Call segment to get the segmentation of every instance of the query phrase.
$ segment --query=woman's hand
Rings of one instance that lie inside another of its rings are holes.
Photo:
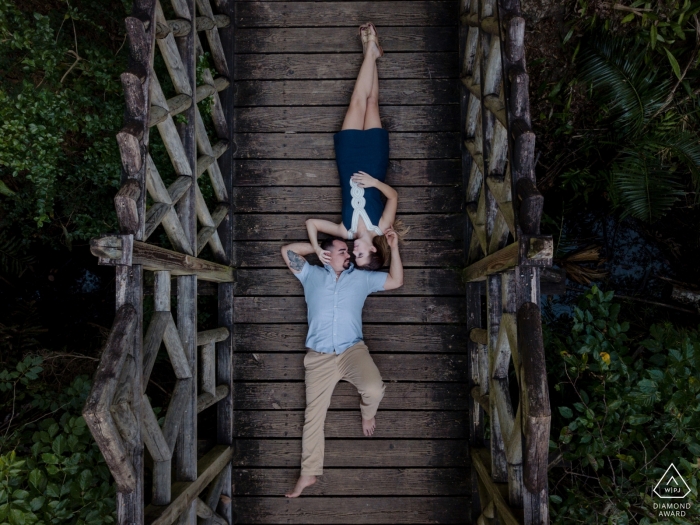
[[[326,251],[319,247],[315,251],[315,252],[322,264],[330,264],[330,259],[331,255],[330,251]]]
[[[361,171],[353,174],[351,180],[356,183],[359,187],[364,188],[377,187],[378,180],[365,172]]]
[[[398,248],[398,235],[391,225],[385,232],[386,239],[389,246],[392,250]]]

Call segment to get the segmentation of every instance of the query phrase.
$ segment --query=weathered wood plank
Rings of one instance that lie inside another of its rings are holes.
[[[458,7],[456,3],[447,1],[421,1],[403,2],[399,1],[381,2],[357,1],[359,2],[324,2],[320,4],[315,2],[242,2],[236,5],[236,27],[300,27],[345,26],[356,27],[367,20],[371,20],[378,26],[456,26],[458,21]],[[319,9],[319,4],[324,8]]]
[[[340,186],[323,188],[313,187],[248,187],[235,187],[233,196],[234,213],[304,213],[311,209],[316,213],[339,213],[342,208],[342,198]],[[413,213],[458,213],[464,210],[464,201],[461,188],[457,187],[410,187],[398,189],[398,214]]]
[[[458,382],[467,381],[466,357],[459,354],[377,354],[372,356],[385,382],[392,381],[425,381]],[[292,353],[235,353],[233,359],[234,379],[238,381],[304,381],[304,369],[303,360],[306,352]],[[391,389],[391,385],[387,383],[386,390]],[[248,408],[240,404],[238,408]]]
[[[467,523],[459,518],[461,510],[465,505],[469,505],[469,498],[457,496],[449,497],[429,497],[350,497],[341,499],[334,497],[296,498],[281,506],[278,502],[284,503],[284,498],[266,497],[252,497],[242,498],[245,502],[238,514],[242,518],[236,523],[301,523],[315,524],[336,523],[340,524],[361,523],[392,523],[396,524],[421,523]],[[330,512],[331,507],[335,512]]]
[[[245,214],[232,216],[234,236],[235,240],[276,240],[280,242],[284,240],[307,240],[305,221],[311,214],[285,214],[281,215],[267,214]],[[461,239],[464,233],[464,214],[443,215],[431,214],[403,215],[399,217],[410,230],[405,237],[406,240],[448,240],[453,241]],[[313,214],[314,218],[324,219],[339,223],[341,219],[340,215],[324,214],[317,215]]]
[[[236,53],[295,53],[362,52],[362,47],[356,27],[322,27],[312,30],[305,28],[239,28],[236,33]],[[386,27],[381,29],[381,43],[385,53],[399,52],[446,51],[457,51],[457,26],[451,27]]]
[[[427,439],[466,438],[467,428],[466,418],[462,414],[451,412],[429,411],[384,411],[380,409],[377,415],[377,426],[373,438],[420,438]],[[236,437],[257,438],[301,438],[304,419],[304,411],[234,411],[234,430]],[[363,438],[360,410],[355,411],[329,411],[325,422],[325,437],[330,438]]]
[[[463,266],[464,262],[463,250],[460,243],[451,241],[407,241],[400,247],[402,260],[404,268],[421,267],[452,267]],[[276,267],[281,268],[285,267],[283,260],[280,255],[281,242],[270,241],[256,242],[233,242],[233,266],[239,268],[271,268]],[[304,240],[304,232],[300,231],[300,240]]]
[[[363,322],[402,323],[457,323],[464,321],[464,300],[457,297],[372,297],[367,298],[363,312]],[[297,323],[306,322],[307,318],[306,304],[303,297],[235,297],[234,323],[278,322],[285,323]]]
[[[237,91],[234,99],[237,106],[308,106],[348,104],[353,90],[355,79],[343,80],[318,80],[302,81],[298,80],[236,81]],[[413,79],[383,79],[380,88],[380,105],[420,105],[457,104],[459,100],[459,85],[452,79],[440,79],[429,76],[427,78]]]
[[[234,290],[235,296],[278,296],[303,295],[303,287],[297,278],[287,269],[268,269],[252,270],[244,269],[236,271],[236,281]],[[398,289],[386,292],[379,292],[388,295],[410,295],[447,296],[463,295],[464,289],[459,273],[453,270],[441,269],[405,269],[404,274],[404,285]]]
[[[363,329],[364,340],[373,355],[384,352],[455,353],[464,352],[467,344],[467,334],[462,324],[446,325],[382,325],[364,324]],[[237,324],[234,339],[236,352],[296,352],[304,350],[308,327],[305,322],[301,324]]]
[[[461,440],[402,440],[398,439],[370,440],[359,439],[355,440],[327,439],[325,442],[324,467],[380,467],[384,466],[399,467],[467,467],[470,461],[467,444]],[[301,440],[263,439],[238,439],[236,443],[236,452],[233,459],[233,465],[247,467],[289,467],[298,468],[301,454]]]
[[[339,187],[339,180],[336,162],[332,160],[276,160],[238,159],[236,163],[236,186],[324,186]],[[431,159],[427,160],[390,160],[385,183],[395,186],[453,186],[461,184],[460,162],[456,159]]]
[[[347,54],[330,53],[332,54],[277,54],[255,55],[238,55],[235,67],[235,78],[243,80],[274,80],[355,79],[362,63],[363,56],[359,53]],[[455,53],[439,53],[398,53],[385,55],[378,64],[378,73],[381,86],[381,80],[391,78],[411,79],[434,78],[457,78],[458,61]]]
[[[456,468],[388,469],[329,469],[325,468],[323,474],[312,487],[305,490],[305,496],[383,496],[387,495],[406,496],[447,496],[466,495],[469,491],[469,481],[464,475],[463,469]],[[293,485],[298,475],[298,469],[247,469],[233,469],[234,496],[271,496],[284,494]]]
[[[417,410],[463,410],[470,396],[466,385],[457,385],[449,383],[429,383],[389,383],[381,403],[382,409],[391,410],[410,408]],[[239,382],[234,385],[234,396],[240,409],[253,410],[277,410],[302,409],[306,408],[305,384],[301,382],[291,383],[245,383]],[[355,409],[359,407],[360,398],[356,388],[352,384],[343,381],[338,384],[334,391],[330,407],[332,409]]]
[[[236,133],[234,140],[238,148],[234,154],[236,159],[249,158],[280,159],[334,159],[335,155],[333,143],[333,134],[329,133]],[[395,132],[390,134],[390,159],[432,159],[459,158],[459,133],[448,132],[401,133]]]
[[[294,524],[362,524],[366,523],[381,524],[417,524],[432,523],[451,524],[464,523],[464,510],[469,504],[469,497],[351,497],[340,499],[332,497],[322,497],[287,499],[276,496],[239,498],[236,509],[239,524],[277,524],[281,523]]]
[[[297,106],[253,107],[237,108],[234,114],[239,132],[335,132],[340,131],[348,105],[337,105],[335,106],[311,107]],[[459,108],[455,105],[403,106],[381,106],[380,111],[382,127],[391,132],[420,132],[439,131],[443,132],[459,130]],[[338,99],[335,104],[342,104],[344,100]]]

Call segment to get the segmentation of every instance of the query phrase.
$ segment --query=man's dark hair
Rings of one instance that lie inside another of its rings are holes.
[[[329,238],[322,239],[319,244],[320,248],[325,251],[329,251],[333,246],[334,241],[338,240],[346,244],[347,246],[347,241],[341,238],[337,237],[327,237]]]

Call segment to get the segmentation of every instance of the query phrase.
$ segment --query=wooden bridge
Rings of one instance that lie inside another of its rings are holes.
[[[121,232],[93,239],[90,247],[101,263],[115,266],[118,310],[84,414],[118,485],[118,524],[225,523],[460,523],[547,524],[547,461],[549,409],[539,313],[539,270],[551,263],[551,238],[538,234],[543,199],[536,190],[523,39],[525,30],[517,0],[282,2],[215,0],[135,0],[132,16],[126,19],[131,61],[122,78],[126,99],[125,124],[118,136],[123,165],[122,187],[114,200]],[[381,122],[390,131],[391,159],[387,182],[399,189],[399,215],[411,229],[402,251],[406,271],[404,287],[368,298],[364,313],[366,341],[387,385],[374,438],[362,438],[357,393],[345,382],[336,389],[326,423],[325,475],[298,500],[281,497],[298,475],[304,407],[303,364],[306,312],[302,289],[278,256],[281,243],[305,239],[304,219],[311,216],[338,220],[341,202],[331,136],[340,128],[362,57],[357,25],[370,20],[377,25],[386,55],[379,61]],[[153,366],[171,366],[177,379],[161,426],[145,393]],[[218,296],[218,329],[202,330],[197,327],[197,293]],[[149,154],[149,139],[156,132],[165,147],[172,166],[159,165]],[[152,280],[154,312],[144,327],[145,279]],[[197,422],[216,421],[216,433],[209,432]],[[159,233],[166,235],[170,245],[155,245]]]

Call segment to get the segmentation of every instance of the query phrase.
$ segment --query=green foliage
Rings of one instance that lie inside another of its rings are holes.
[[[642,45],[646,59],[661,59],[668,65],[678,79],[684,78],[685,67],[697,66],[699,57],[693,56],[694,42],[696,33],[697,15],[700,11],[700,2],[688,0],[655,1],[637,0],[630,2],[615,2],[615,9],[604,11],[596,8],[596,3],[588,0],[578,0],[579,27],[584,25],[589,26],[602,25],[605,29],[620,33],[626,32],[635,34]]]
[[[90,381],[82,376],[77,377],[70,385],[57,395],[39,381],[42,358],[28,356],[11,371],[7,369],[0,371],[0,395],[4,401],[0,408],[14,412],[17,403],[27,404],[41,415],[30,421],[25,421],[10,434],[0,438],[0,522],[12,525],[61,523],[66,522],[80,525],[114,523],[114,488],[109,471],[99,450],[91,436],[80,413],[90,389]]]
[[[0,224],[21,234],[26,239],[39,239],[55,246],[59,240],[69,248],[73,239],[85,239],[115,227],[115,219],[109,203],[119,184],[120,162],[114,134],[121,124],[123,107],[119,75],[126,65],[122,29],[116,23],[125,13],[123,3],[113,0],[66,3],[61,12],[47,8],[45,13],[23,11],[22,3],[9,0],[0,0],[0,170],[2,211]],[[105,11],[115,17],[105,20]],[[94,20],[104,20],[109,23],[101,24]]]
[[[622,217],[631,216],[653,224],[671,210],[678,200],[687,195],[689,184],[700,189],[700,142],[692,128],[697,126],[697,115],[681,113],[682,107],[676,103],[671,78],[649,61],[644,52],[644,45],[631,39],[603,33],[595,33],[582,43],[579,62],[579,80],[589,87],[589,97],[596,102],[600,110],[591,126],[596,130],[584,133],[576,162],[562,174],[562,186],[570,189],[587,203],[590,195],[604,193],[613,208],[618,210]]]
[[[643,51],[640,45],[618,37],[602,34],[591,39],[581,52],[579,71],[579,78],[583,81],[592,84],[598,101],[607,106],[610,122],[617,132],[625,136],[638,133],[663,106],[668,94],[670,79],[664,78],[659,70],[647,68]]]
[[[629,324],[620,320],[620,305],[613,302],[613,292],[604,293],[594,286],[579,302],[570,325],[546,332],[551,383],[555,383],[553,395],[554,423],[552,446],[563,456],[563,467],[550,471],[550,486],[554,523],[608,523],[612,524],[697,523],[700,515],[697,496],[700,474],[696,458],[700,456],[700,334],[696,331],[681,331],[668,324],[650,326],[648,338],[636,343],[629,338]],[[653,507],[652,489],[672,461],[693,491],[689,499],[694,504],[684,517],[661,521]]]

